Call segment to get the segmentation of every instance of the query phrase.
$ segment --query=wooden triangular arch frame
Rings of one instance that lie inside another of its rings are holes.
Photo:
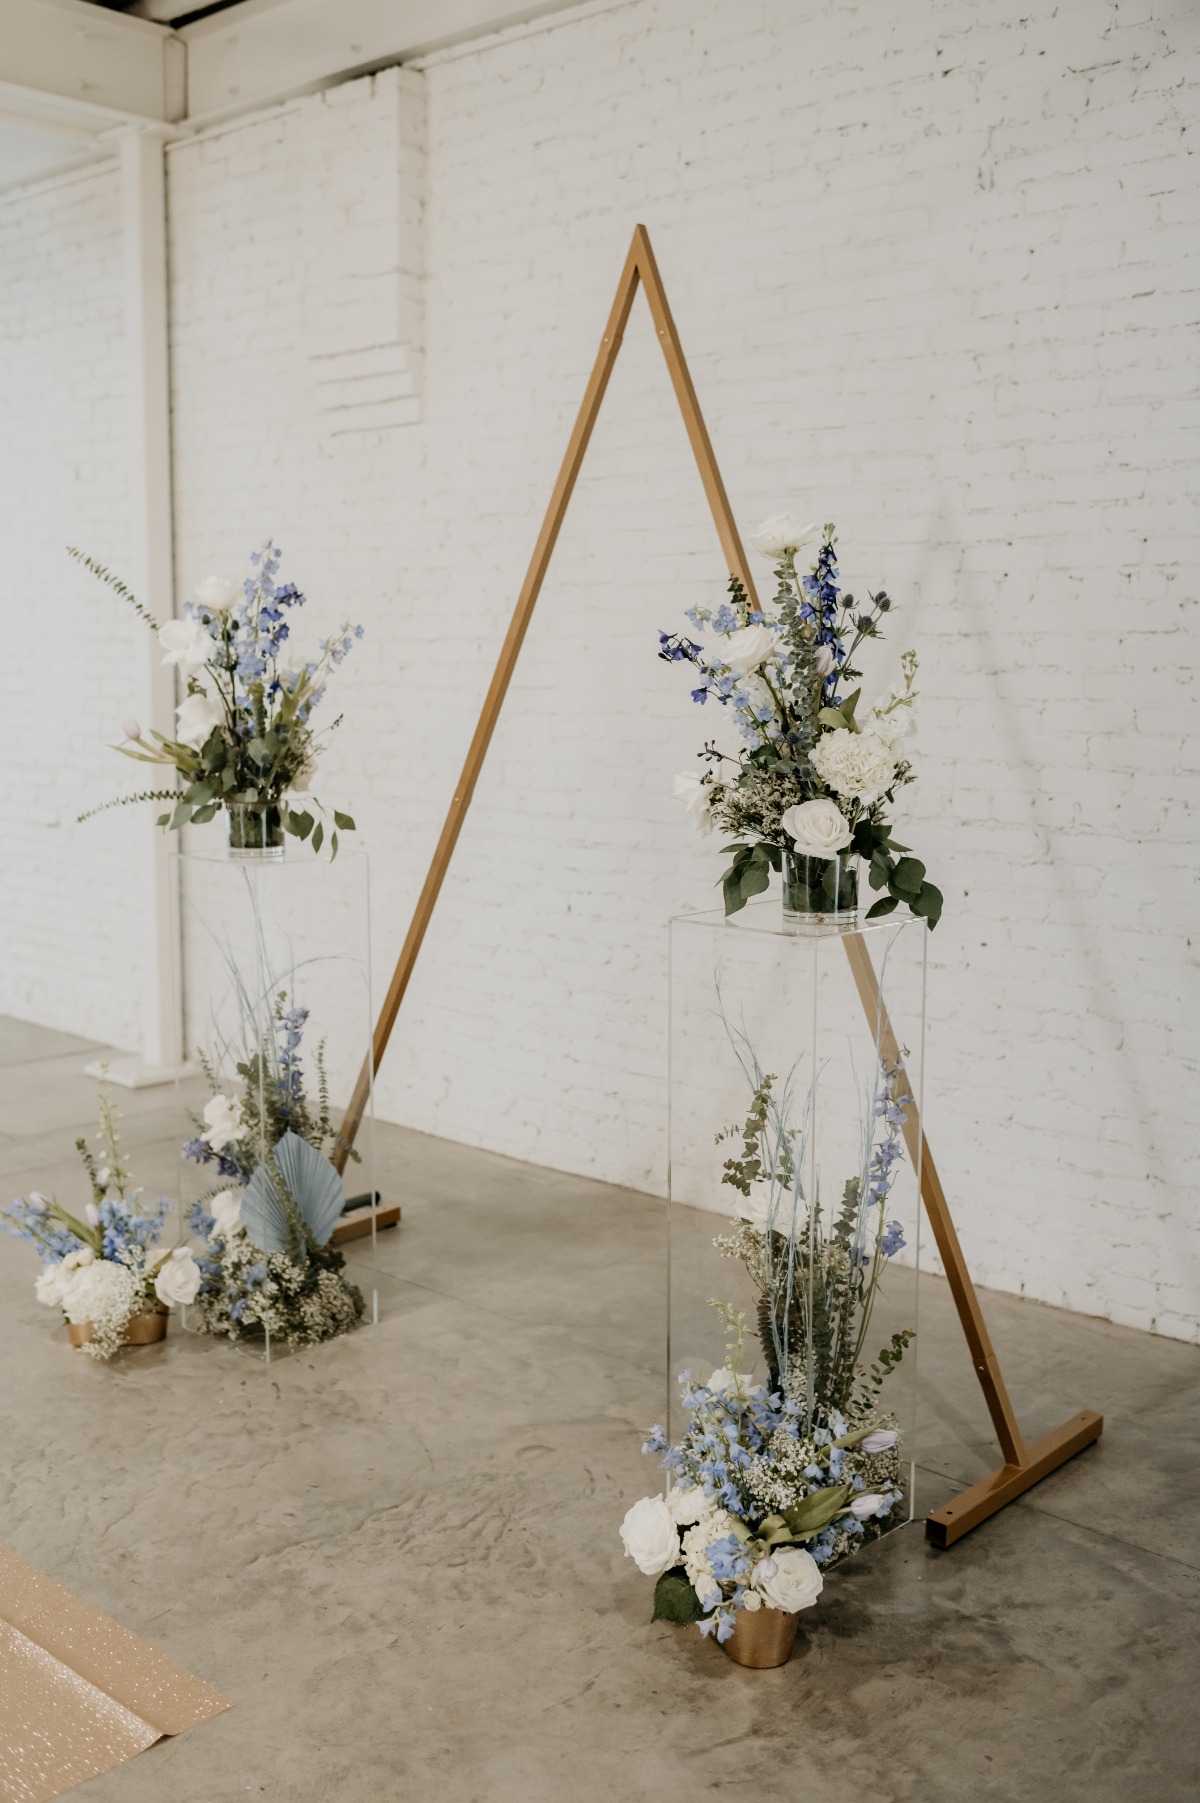
[[[727,565],[755,602],[755,587],[696,396],[646,229],[637,225],[588,384],[466,758],[375,1029],[372,1044],[343,1121],[342,1137],[353,1143],[410,980],[477,783],[615,363],[639,283],[644,291]],[[1031,1445],[1023,1441],[937,1172],[914,1105],[909,1109],[904,1134],[914,1167],[921,1173],[921,1194],[1005,1463],[927,1518],[927,1536],[946,1547],[1092,1442],[1102,1433],[1103,1416],[1085,1410]],[[859,996],[886,1059],[899,1060],[899,1050],[864,937],[849,934],[844,942]],[[340,1149],[337,1163],[344,1168],[346,1152]]]

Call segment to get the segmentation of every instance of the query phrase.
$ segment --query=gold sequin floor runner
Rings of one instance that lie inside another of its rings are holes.
[[[49,1803],[78,1784],[129,1759],[163,1737],[175,1735],[229,1708],[229,1700],[173,1661],[39,1571],[0,1548],[0,1803]]]

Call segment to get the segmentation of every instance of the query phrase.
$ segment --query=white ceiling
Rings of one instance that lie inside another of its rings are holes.
[[[137,0],[136,10],[118,10],[93,0],[0,0],[0,189],[114,152],[116,130],[132,125],[187,130],[327,86],[332,82],[582,4],[588,0],[237,0],[177,28],[159,21],[180,11],[175,0]]]

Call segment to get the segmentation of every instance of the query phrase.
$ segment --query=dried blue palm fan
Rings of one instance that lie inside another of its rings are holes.
[[[256,1167],[244,1192],[241,1207],[242,1224],[251,1240],[265,1252],[300,1252],[303,1234],[298,1233],[293,1211],[318,1247],[326,1245],[346,1205],[343,1181],[330,1162],[306,1141],[290,1131],[282,1136],[269,1156]]]

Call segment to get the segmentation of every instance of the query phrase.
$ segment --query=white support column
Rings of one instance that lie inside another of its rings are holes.
[[[133,127],[121,134],[124,251],[126,279],[126,365],[130,412],[132,558],[129,587],[161,622],[174,615],[174,567],[171,470],[164,131]],[[142,1057],[112,1062],[109,1078],[133,1088],[174,1080],[183,1049],[176,1041],[172,988],[173,951],[178,930],[171,899],[168,835],[155,825],[155,810],[148,810],[136,888],[145,906]],[[137,714],[143,725],[170,734],[174,718],[174,678],[153,635],[147,634],[137,682]]]

